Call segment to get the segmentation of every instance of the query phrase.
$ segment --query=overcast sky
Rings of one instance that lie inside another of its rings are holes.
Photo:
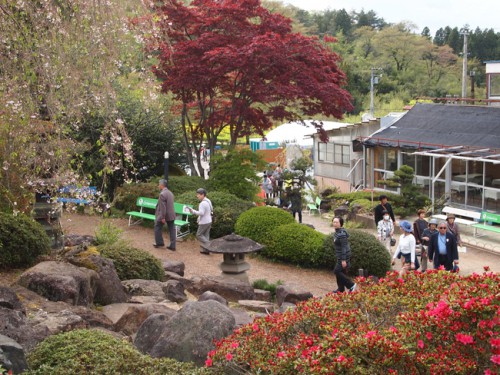
[[[305,10],[346,9],[349,13],[352,9],[358,11],[362,9],[366,11],[373,10],[388,23],[397,23],[403,21],[410,21],[416,25],[419,33],[425,26],[430,27],[432,37],[438,28],[447,26],[460,28],[468,24],[473,31],[477,26],[483,30],[487,28],[493,28],[496,32],[500,32],[500,0],[481,0],[477,1],[455,0],[425,0],[413,1],[379,0],[374,1],[364,0],[282,0],[286,3],[291,4]]]

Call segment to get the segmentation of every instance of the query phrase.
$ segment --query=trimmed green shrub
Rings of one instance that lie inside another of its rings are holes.
[[[163,281],[164,275],[164,271],[160,260],[145,251],[129,246],[123,241],[119,241],[111,244],[106,244],[98,246],[98,250],[102,256],[112,260],[113,262],[120,280],[139,279]]]
[[[16,216],[6,213],[0,213],[0,267],[28,267],[35,263],[38,256],[49,254],[50,250],[50,241],[42,226],[31,218],[21,214]]]
[[[138,197],[144,197],[157,198],[159,194],[158,183],[147,182],[149,183],[139,183],[125,184],[117,189],[112,203],[113,208],[124,211],[124,212],[133,211],[137,210],[136,202]]]
[[[302,266],[320,266],[323,262],[323,246],[325,235],[305,225],[294,222],[293,223],[282,225],[276,228],[272,231],[272,235],[266,237],[262,243],[267,245],[259,254],[271,259]]]
[[[374,275],[378,277],[383,277],[391,268],[391,257],[387,250],[377,239],[374,235],[360,230],[349,230],[349,241],[351,249],[351,266],[348,272],[352,275],[357,276],[360,268],[368,271],[369,275]],[[337,261],[333,241],[333,234],[326,236],[324,243],[324,256],[325,266],[333,269]]]
[[[239,235],[250,238],[253,240],[263,244],[267,243],[270,236],[274,236],[273,232],[279,226],[296,222],[291,214],[278,208],[265,206],[261,206],[259,207],[255,207],[241,214],[235,224],[235,232]]]
[[[123,230],[114,225],[109,221],[105,220],[96,228],[95,233],[95,241],[97,245],[109,244],[113,244],[119,241]]]
[[[235,223],[242,212],[244,212],[253,207],[252,202],[247,201],[240,199],[234,195],[226,192],[221,192],[215,191],[213,192],[208,192],[207,196],[212,202],[214,210],[214,214],[213,221],[210,233],[210,238],[215,239],[232,233],[235,231],[234,227]],[[197,209],[199,205],[199,202],[196,196],[196,190],[186,192],[176,197],[176,201],[181,203],[193,205]],[[193,215],[190,219],[190,227],[192,232],[196,232],[198,226],[197,223],[197,216]]]
[[[34,351],[28,356],[28,362],[31,370],[23,373],[32,375],[41,374],[100,374],[104,375],[117,374],[169,374],[192,375],[200,373],[198,368],[192,363],[183,363],[167,358],[153,358],[140,352],[131,344],[123,340],[118,339],[109,334],[99,330],[90,330],[82,329],[50,336],[36,347]]]
[[[370,200],[366,199],[355,199],[354,201],[350,202],[350,208],[351,208],[355,205],[357,205],[361,207],[361,213],[368,213],[372,211],[372,209],[379,203],[374,202],[374,205]]]
[[[208,181],[198,176],[171,176],[168,180],[168,187],[170,191],[174,194],[176,202],[185,203],[178,200],[177,197],[188,191],[195,191],[199,188],[204,188],[210,191],[210,186],[208,185]],[[159,194],[158,190],[156,195]]]

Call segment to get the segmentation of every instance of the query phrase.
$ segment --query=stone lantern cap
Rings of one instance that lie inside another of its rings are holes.
[[[232,234],[213,240],[207,244],[200,246],[204,249],[210,252],[216,253],[229,254],[242,254],[254,252],[261,250],[264,246],[248,238],[237,235],[233,233]]]

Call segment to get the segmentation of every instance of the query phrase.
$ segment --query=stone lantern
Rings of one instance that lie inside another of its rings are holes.
[[[202,248],[212,253],[219,253],[223,254],[223,260],[219,266],[222,272],[223,276],[235,277],[241,280],[248,281],[248,277],[246,271],[250,269],[250,264],[245,261],[245,254],[255,252],[261,250],[264,246],[248,238],[237,235],[235,233],[216,239],[205,245],[202,245]]]

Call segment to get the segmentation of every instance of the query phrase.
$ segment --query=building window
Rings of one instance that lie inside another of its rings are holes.
[[[329,143],[318,143],[318,160],[321,161],[330,162],[338,164],[350,164],[350,145],[346,145]]]

